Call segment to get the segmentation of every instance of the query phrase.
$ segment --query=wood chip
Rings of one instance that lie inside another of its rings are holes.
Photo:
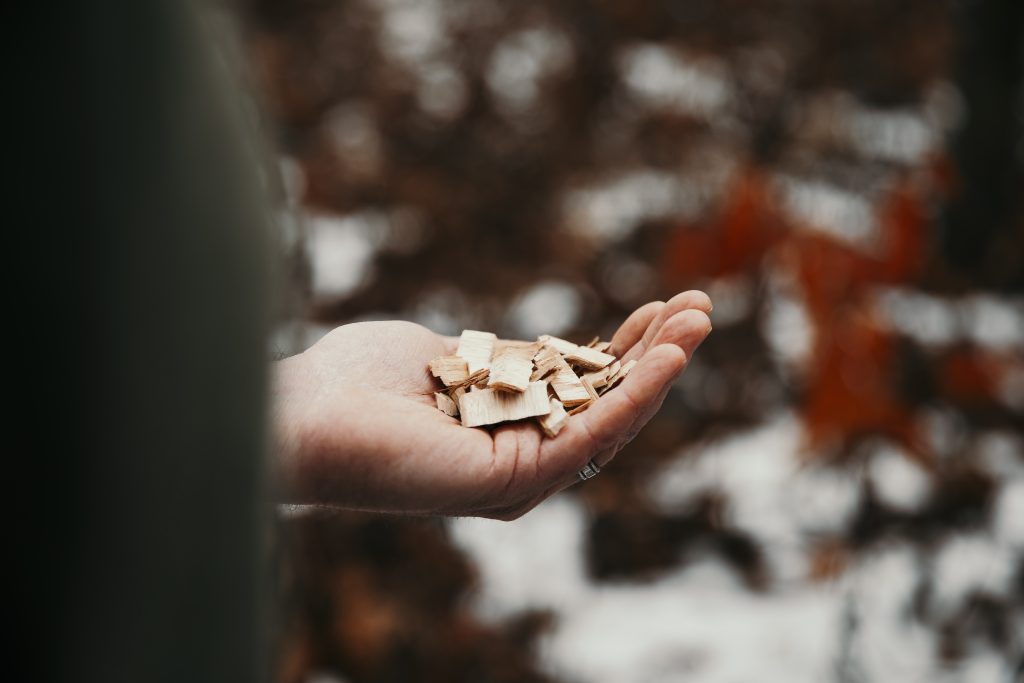
[[[621,367],[621,361],[617,360],[609,365],[607,369],[607,377],[609,381],[618,373]]]
[[[471,374],[465,378],[457,382],[452,383],[448,388],[451,389],[463,388],[473,386],[481,383],[486,384],[489,374],[489,368],[482,368]]]
[[[589,371],[594,371],[602,369],[616,360],[612,355],[586,347],[578,347],[574,352],[565,354],[565,358],[568,362],[573,363]]]
[[[623,364],[615,375],[610,377],[608,384],[605,390],[606,391],[610,390],[619,384],[637,364],[639,362],[635,360],[631,360],[624,364]]]
[[[520,392],[525,391],[530,382],[533,369],[533,357],[536,352],[536,348],[533,344],[528,346],[507,346],[496,354],[491,362],[490,374],[487,386],[508,391]]]
[[[467,361],[457,356],[446,356],[437,358],[429,362],[429,367],[432,375],[439,378],[447,387],[467,378],[469,374]]]
[[[489,368],[495,343],[498,339],[493,333],[470,330],[464,330],[461,335],[456,355],[466,360],[468,364],[468,371],[471,375],[481,369]]]
[[[582,376],[580,380],[587,380],[594,389],[599,389],[607,385],[613,364],[601,370],[596,371],[592,373],[587,373]]]
[[[616,375],[616,379],[619,380],[624,379],[630,372],[638,363],[638,361],[634,359],[629,361],[623,365],[621,367]]]
[[[543,335],[538,337],[538,341],[544,344],[552,346],[560,353],[564,355],[574,352],[581,347],[577,345],[562,339],[548,335]]]
[[[446,414],[452,417],[458,417],[458,405],[454,400],[444,393],[438,392],[434,392],[437,408]]]
[[[548,345],[544,345],[536,355],[533,360],[535,367],[530,379],[532,381],[540,380],[556,369],[562,363],[562,357],[555,347]]]
[[[599,394],[603,395],[605,393],[612,387],[612,381],[621,367],[620,361],[617,360],[602,371],[606,373],[606,378],[604,384],[599,387],[595,384],[595,388],[597,388]]]
[[[589,400],[571,409],[573,410],[568,411],[568,415],[574,415],[578,413],[582,412],[590,407],[594,402],[593,400]]]
[[[540,341],[531,342],[525,341],[497,339],[494,344],[492,355],[492,361],[502,352],[511,348],[529,350],[531,356],[539,352],[543,345]]]
[[[557,399],[551,398],[549,402],[551,410],[549,414],[538,418],[538,422],[548,437],[553,438],[564,428],[568,421],[568,414],[561,403]]]
[[[566,406],[570,407],[578,405],[591,399],[590,394],[564,359],[560,359],[551,382],[551,386],[559,400]]]
[[[536,342],[500,340],[492,333],[466,330],[461,335],[456,355],[437,358],[429,363],[430,373],[446,385],[446,390],[434,394],[437,408],[449,416],[460,418],[465,427],[478,427],[534,417],[548,438],[554,438],[565,426],[570,416],[586,410],[627,376],[638,362],[622,363],[609,353],[610,343],[596,338],[584,347],[556,337],[542,334]]]
[[[463,425],[467,427],[483,426],[508,421],[549,414],[551,409],[547,393],[547,385],[543,382],[533,382],[521,393],[506,392],[493,389],[484,389],[468,392],[461,397],[459,408]]]

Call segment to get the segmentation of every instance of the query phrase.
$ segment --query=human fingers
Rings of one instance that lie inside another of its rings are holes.
[[[671,387],[672,381],[684,368],[690,358],[711,330],[710,320],[702,310],[690,309],[679,312],[664,323],[655,338],[654,349],[642,359],[640,363],[616,391],[603,396],[592,408],[570,421],[571,426],[582,420],[598,420],[600,425],[615,433],[606,437],[596,433],[589,438],[593,445],[590,459],[600,467],[606,466],[623,446],[631,441],[659,410]],[[504,489],[506,504],[480,512],[485,516],[505,520],[517,519],[550,496],[578,482],[577,473],[587,460],[576,460],[567,474],[563,462],[555,462],[555,470],[550,476],[540,477],[534,472],[523,472],[513,469],[520,480],[530,480],[530,487],[509,487]],[[642,385],[640,392],[649,394],[651,384],[645,376],[648,360],[653,354],[662,354],[662,347],[669,350],[674,347],[681,350],[684,355],[681,368],[668,380],[662,382],[653,398],[637,398],[634,382],[640,381]],[[507,434],[496,434],[496,446],[500,443],[504,446],[496,451],[508,454],[499,457],[510,461],[514,452],[517,465],[520,453],[536,446],[540,436],[535,432],[533,440],[524,443],[523,435],[511,431]],[[580,448],[578,444],[558,440],[569,438],[569,427],[553,441],[564,447],[570,453]],[[602,414],[609,409],[609,402],[618,392],[628,392],[621,396],[626,399],[617,410],[611,405],[612,419]],[[539,462],[540,469],[546,469],[552,464],[549,453],[542,450]],[[577,436],[577,441],[586,438],[586,434]],[[620,428],[628,421],[628,428]]]
[[[689,359],[708,335],[712,328],[710,319],[704,311],[696,309],[687,309],[679,312],[668,318],[651,341],[651,348],[666,344],[672,344],[681,348]]]
[[[711,324],[707,315],[702,310],[690,309],[676,314],[666,321],[655,338],[654,347],[668,344],[677,346],[683,350],[687,364],[711,330]],[[626,439],[619,444],[619,449],[633,439],[659,409],[672,385],[663,386],[661,395],[647,406],[647,409],[640,413],[628,431]],[[614,458],[618,448],[601,453],[595,460],[599,466],[604,466]]]
[[[627,437],[637,418],[647,414],[650,408],[656,410],[658,399],[663,396],[664,390],[685,367],[686,355],[680,347],[674,344],[666,344],[650,349],[617,389],[603,395],[587,410],[570,419],[564,430],[554,439],[545,440],[541,445],[539,465],[544,471],[543,480],[550,485],[575,475],[591,458],[608,448],[614,448]]]
[[[610,347],[607,352],[620,357],[641,339],[647,328],[666,304],[661,301],[652,301],[636,309],[622,324],[613,336]]]
[[[709,315],[713,307],[709,297],[704,292],[697,290],[690,290],[676,295],[667,301],[647,327],[642,337],[621,357],[622,361],[637,360],[650,348],[654,345],[656,337],[666,322],[679,312],[694,309],[702,311],[705,315]]]
[[[654,406],[654,410],[661,404],[673,380],[685,365],[685,358],[678,346],[666,345],[646,355],[616,391],[601,397],[590,409],[573,418],[557,438],[543,441],[531,477],[530,486],[520,486],[504,498],[504,502],[479,509],[477,515],[507,521],[518,519],[550,496],[577,481],[577,473],[588,461],[596,458],[602,453],[616,450],[620,441],[628,438],[628,429],[636,423],[636,416],[647,414],[645,407]]]

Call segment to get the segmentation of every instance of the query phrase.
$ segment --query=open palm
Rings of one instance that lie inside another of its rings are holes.
[[[590,459],[604,467],[656,412],[671,384],[710,329],[710,302],[704,293],[693,291],[678,295],[666,303],[653,302],[636,310],[613,336],[611,352],[625,360],[636,358],[640,363],[617,389],[602,396],[590,409],[570,419],[566,428],[555,439],[546,439],[532,421],[503,425],[492,430],[468,429],[435,408],[433,393],[439,386],[426,369],[430,359],[454,353],[458,341],[409,322],[357,323],[336,328],[306,352],[277,363],[274,405],[285,497],[292,502],[334,505],[351,509],[481,516],[510,520],[524,514],[549,495],[577,481],[576,474]]]

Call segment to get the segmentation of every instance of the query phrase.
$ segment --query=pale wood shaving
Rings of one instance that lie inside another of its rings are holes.
[[[562,404],[557,399],[551,398],[549,404],[551,409],[549,414],[537,418],[538,422],[545,433],[550,438],[554,438],[566,425],[569,417]]]
[[[460,418],[464,426],[473,427],[490,425],[534,417],[547,436],[552,439],[564,428],[570,416],[585,410],[624,379],[637,364],[635,360],[623,363],[607,352],[611,343],[596,338],[584,347],[557,337],[542,334],[536,342],[500,340],[492,333],[466,330],[461,335],[456,355],[437,358],[429,363],[429,371],[447,387],[434,395],[437,408],[449,416]]]
[[[580,378],[587,380],[593,388],[598,389],[607,385],[610,374],[610,370],[613,364],[603,369],[590,373],[586,373]]]
[[[562,339],[548,335],[541,335],[538,339],[538,341],[544,344],[552,346],[558,350],[558,352],[564,355],[574,352],[581,347],[577,345]]]
[[[467,361],[461,357],[455,356],[447,356],[433,359],[429,365],[430,371],[433,376],[439,378],[447,387],[467,378],[469,374]]]
[[[435,392],[435,397],[437,408],[446,414],[452,417],[458,417],[459,412],[457,403],[445,393]]]
[[[573,363],[587,370],[593,371],[602,369],[616,360],[612,355],[586,347],[578,347],[575,351],[565,354],[565,358],[568,362]]]
[[[557,368],[562,360],[562,356],[554,346],[545,345],[538,351],[533,360],[535,368],[531,376],[531,381],[536,381],[545,377]]]
[[[638,363],[636,360],[631,360],[621,366],[619,370],[614,376],[610,377],[606,390],[607,391],[612,389],[620,383]]]
[[[620,380],[625,378],[636,365],[638,365],[638,361],[634,359],[629,361],[622,366],[616,376],[616,379]]]
[[[491,362],[490,375],[486,386],[520,393],[526,389],[530,382],[533,369],[533,357],[536,352],[535,345],[523,346],[509,346],[505,347],[495,355]]]
[[[593,400],[589,400],[573,408],[572,410],[568,411],[568,415],[574,415],[578,413],[582,412],[589,408],[593,404]]]
[[[468,364],[468,371],[471,375],[481,369],[489,368],[494,346],[498,337],[493,333],[470,330],[464,330],[461,335],[456,355],[466,360]]]
[[[551,382],[551,386],[559,400],[566,406],[575,406],[590,399],[590,394],[582,384],[579,379],[564,359],[560,359]]]
[[[603,395],[605,393],[612,387],[612,381],[621,367],[621,362],[617,360],[602,371],[606,374],[604,382],[601,386],[595,385],[599,394]]]
[[[546,384],[542,382],[529,383],[526,390],[520,393],[506,392],[493,389],[481,389],[467,393],[460,399],[459,408],[463,425],[467,427],[485,426],[502,422],[549,414],[551,409],[547,394]]]
[[[453,390],[462,387],[467,387],[483,383],[485,385],[489,375],[489,368],[482,368],[471,374],[465,378],[457,382],[452,383],[448,388]]]
[[[597,392],[590,381],[587,376],[580,377],[580,382],[588,393],[591,400],[597,400],[599,396]]]
[[[501,353],[509,349],[521,349],[525,352],[528,350],[531,357],[540,351],[543,345],[540,341],[531,342],[525,341],[499,339],[495,341],[492,354],[492,361]]]
[[[618,373],[621,367],[621,361],[617,360],[607,367],[607,377],[609,381]]]

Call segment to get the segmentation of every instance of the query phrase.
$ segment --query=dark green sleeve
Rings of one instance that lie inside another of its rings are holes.
[[[7,260],[20,292],[14,315],[17,346],[15,433],[29,444],[16,454],[27,466],[15,490],[18,596],[24,610],[18,626],[32,680],[147,682],[258,681],[267,678],[263,573],[267,503],[264,493],[268,229],[254,156],[245,141],[248,126],[194,15],[181,0],[65,2],[8,23],[17,56],[19,124],[13,125],[19,178],[12,212],[26,217],[10,222]]]

